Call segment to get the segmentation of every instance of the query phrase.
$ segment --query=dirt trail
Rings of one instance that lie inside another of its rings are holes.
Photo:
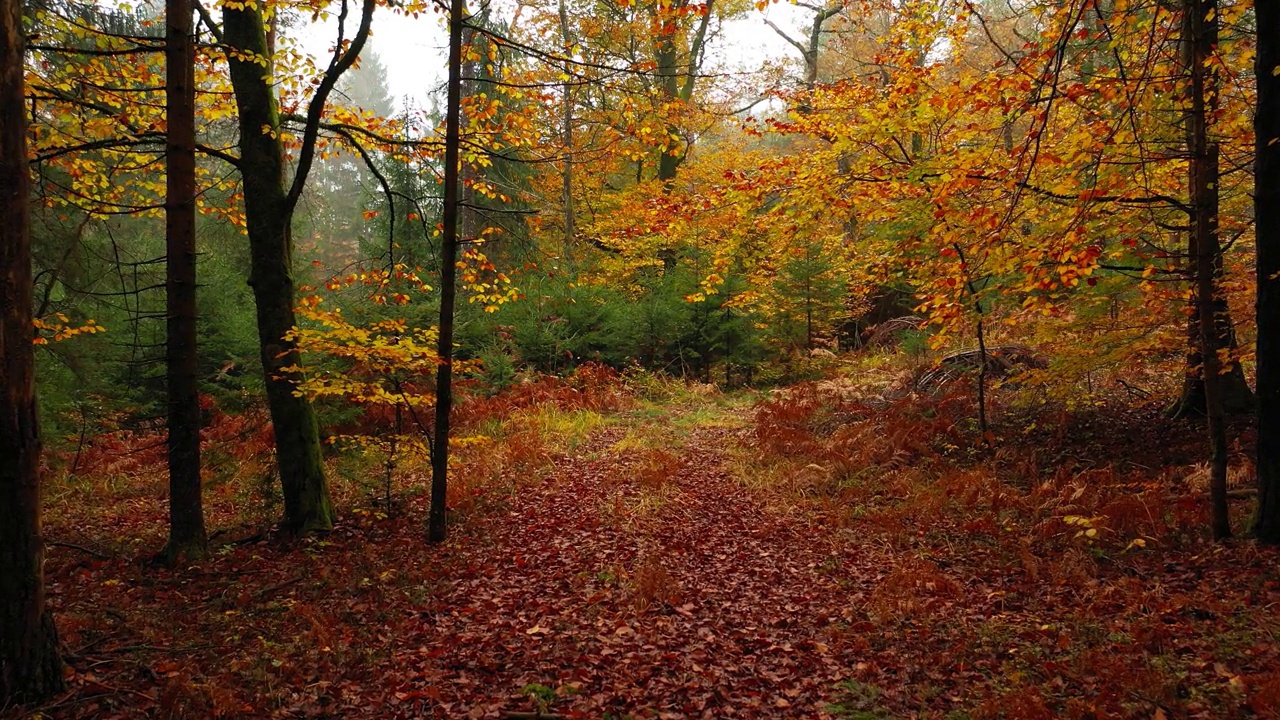
[[[826,717],[834,684],[849,675],[860,658],[840,647],[838,628],[845,624],[850,586],[850,559],[835,552],[826,534],[767,511],[728,475],[721,449],[732,440],[723,429],[697,429],[679,451],[679,464],[664,483],[649,477],[608,450],[622,432],[609,427],[578,455],[559,464],[551,477],[512,496],[509,508],[463,530],[452,545],[457,568],[450,586],[434,594],[413,637],[402,637],[396,665],[423,667],[399,689],[405,714],[487,717],[533,708],[522,689],[534,684],[560,690],[550,709],[567,717]]]

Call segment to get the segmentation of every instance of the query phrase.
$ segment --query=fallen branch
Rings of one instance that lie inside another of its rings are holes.
[[[60,547],[78,550],[91,556],[101,559],[112,559],[113,556],[79,545],[73,543],[58,541],[46,541],[46,546],[51,547]]]
[[[257,600],[264,600],[268,597],[301,581],[301,578],[294,578],[259,590],[256,594]]]

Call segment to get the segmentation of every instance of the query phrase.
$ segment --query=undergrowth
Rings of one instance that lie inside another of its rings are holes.
[[[449,506],[458,518],[485,502],[498,501],[522,482],[539,476],[561,455],[572,452],[614,414],[634,405],[632,390],[608,367],[587,364],[567,377],[535,376],[491,396],[476,384],[460,383],[455,413]],[[47,453],[46,522],[55,541],[86,543],[107,554],[136,555],[159,549],[165,541],[166,433],[159,421],[140,426],[112,428]],[[203,397],[204,425],[202,432],[202,469],[206,522],[215,539],[260,534],[277,520],[281,509],[274,463],[272,428],[265,408],[251,407],[234,414],[225,413]],[[336,508],[352,517],[377,519],[425,503],[430,483],[430,455],[400,451],[391,467],[392,508],[386,505],[387,450],[375,443],[344,445],[326,443],[327,473]],[[390,431],[386,419],[366,413],[363,419],[344,418],[340,431],[326,430],[326,437],[366,435],[373,438]],[[419,417],[427,427],[410,424],[408,431],[424,435],[431,430],[430,417]]]
[[[1167,420],[1156,403],[1134,405],[1125,397],[1070,404],[1043,401],[1029,414],[1024,398],[1001,392],[992,407],[997,447],[981,448],[970,388],[945,387],[941,393],[871,389],[866,381],[831,379],[789,387],[759,401],[729,461],[738,479],[773,504],[882,549],[878,582],[853,592],[849,641],[872,657],[892,659],[904,651],[895,644],[908,635],[944,648],[962,648],[973,664],[974,680],[944,701],[896,689],[877,698],[875,708],[838,690],[832,712],[845,717],[894,716],[944,708],[975,718],[1137,717],[1275,717],[1280,681],[1270,666],[1280,625],[1263,607],[1279,584],[1273,567],[1247,550],[1212,545],[1207,536],[1208,514],[1201,429],[1193,422]],[[903,668],[873,661],[846,687],[904,688],[939,682],[928,667]],[[1246,429],[1230,458],[1232,486],[1241,491],[1254,482]],[[1232,506],[1234,527],[1244,529],[1251,510],[1246,501]],[[896,381],[888,371],[879,380]]]
[[[464,530],[473,517],[538,527],[544,519],[503,511],[554,486],[544,480],[566,459],[593,472],[576,479],[599,492],[598,534],[607,550],[634,543],[634,551],[611,556],[589,583],[600,597],[623,597],[628,618],[689,613],[698,606],[699,580],[672,572],[682,555],[663,543],[689,510],[683,482],[721,472],[719,456],[750,495],[805,528],[830,556],[817,558],[812,571],[837,583],[843,605],[818,624],[815,652],[852,659],[849,674],[829,677],[827,710],[838,717],[1021,718],[1274,718],[1280,703],[1280,625],[1271,609],[1280,599],[1274,559],[1249,544],[1209,544],[1200,434],[1194,422],[1165,420],[1158,406],[1102,396],[1070,405],[997,391],[992,410],[996,448],[981,449],[970,388],[953,385],[936,394],[913,390],[914,370],[868,358],[853,377],[833,377],[765,394],[729,393],[668,378],[589,367],[568,378],[532,377],[493,396],[462,386],[448,505]],[[165,572],[137,562],[162,547],[165,531],[163,431],[155,427],[112,431],[52,457],[46,502],[52,603],[76,673],[78,716],[124,711],[93,693],[146,676],[160,688],[151,703],[172,717],[239,717],[250,707],[280,715],[325,716],[337,696],[356,696],[371,679],[397,676],[415,657],[393,656],[385,627],[411,616],[434,628],[433,597],[477,570],[453,551],[424,553],[421,545],[429,479],[428,457],[405,457],[393,467],[395,506],[385,509],[376,495],[386,460],[375,450],[329,455],[335,504],[344,515],[330,536],[271,543],[266,530],[279,514],[265,412],[255,410],[231,416],[206,409],[206,510],[215,552],[207,566]],[[1237,431],[1231,479],[1238,490],[1253,482],[1248,433]],[[193,592],[203,598],[199,614],[174,613]],[[541,558],[498,558],[535,574]],[[774,551],[758,520],[753,550]],[[522,637],[548,629],[531,621],[515,628]],[[349,688],[318,684],[333,675],[348,678]],[[1243,528],[1248,502],[1238,502],[1233,519]],[[552,515],[568,509],[563,500],[544,509]]]

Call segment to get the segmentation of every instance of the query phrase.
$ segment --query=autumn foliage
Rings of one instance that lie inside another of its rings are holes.
[[[161,566],[168,506],[167,409],[164,215],[166,130],[162,21],[150,6],[36,2],[26,12],[36,362],[46,451],[41,465],[49,597],[66,657],[68,690],[31,711],[54,718],[992,718],[1280,718],[1274,551],[1227,535],[1248,527],[1263,444],[1253,424],[1257,292],[1254,187],[1257,9],[1251,2],[857,0],[781,5],[722,0],[550,0],[462,6],[456,104],[397,96],[391,46],[353,50],[394,22],[432,34],[448,23],[441,3],[217,1],[194,6],[198,221],[196,377],[208,558]],[[787,55],[761,59],[728,42],[750,23],[778,36]],[[314,522],[288,525],[303,475],[315,497]],[[424,543],[427,513],[447,520],[448,543]],[[431,503],[432,471],[450,483]]]

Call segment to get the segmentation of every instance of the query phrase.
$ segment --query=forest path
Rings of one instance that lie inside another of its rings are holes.
[[[50,598],[68,658],[68,691],[32,712],[58,720],[375,718],[379,720],[554,717],[602,720],[681,718],[827,718],[834,720],[1097,717],[1272,718],[1280,704],[1279,583],[1275,555],[1249,543],[1208,545],[1185,531],[1151,524],[1093,539],[1063,521],[1087,485],[1071,481],[1020,489],[993,476],[1011,467],[964,467],[936,454],[910,452],[919,417],[886,436],[887,424],[865,423],[848,450],[849,483],[807,476],[810,453],[752,450],[764,422],[746,419],[751,398],[689,390],[668,397],[650,391],[615,413],[541,406],[494,427],[492,446],[477,442],[453,479],[460,520],[440,546],[424,543],[425,493],[405,494],[405,508],[388,516],[377,509],[377,472],[346,479],[342,507],[351,508],[331,534],[291,540],[257,534],[220,544],[207,561],[170,570],[146,560],[163,542],[166,510],[156,476],[65,484],[47,531],[55,540],[47,564]],[[1089,484],[1124,483],[1090,507],[1121,519],[1148,516],[1132,479],[1107,469],[1083,474]],[[209,489],[225,524],[238,503],[262,501],[229,482]],[[1199,513],[1200,500],[1186,495],[1171,510]],[[1138,487],[1164,499],[1172,487],[1149,481]],[[0,718],[34,718],[28,711],[0,708]],[[1136,532],[1148,546],[1125,547]]]
[[[734,442],[732,428],[692,425],[681,443],[679,429],[642,443],[624,426],[607,426],[542,479],[512,494],[509,507],[461,529],[450,551],[456,564],[449,586],[434,593],[416,634],[398,639],[400,668],[424,661],[399,693],[420,711],[451,717],[491,717],[537,709],[529,694],[541,685],[551,711],[570,717],[610,718],[759,717],[829,717],[828,706],[835,684],[850,675],[858,657],[842,651],[841,628],[847,626],[851,578],[873,582],[876,573],[853,570],[854,558],[837,550],[829,533],[768,509],[730,476],[725,448]]]

